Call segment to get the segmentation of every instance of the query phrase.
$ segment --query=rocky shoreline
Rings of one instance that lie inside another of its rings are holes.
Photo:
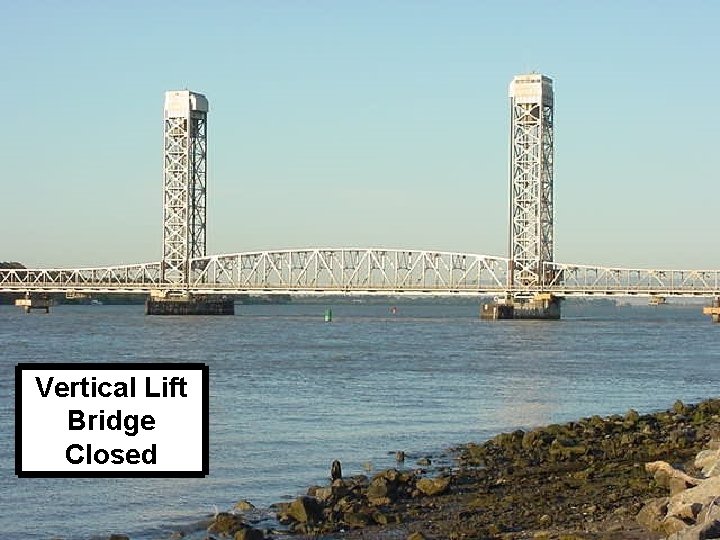
[[[501,434],[482,444],[469,444],[453,449],[454,465],[433,467],[428,461],[378,472],[372,476],[341,477],[339,470],[329,485],[309,487],[307,494],[289,503],[273,505],[282,528],[261,530],[243,511],[219,514],[209,528],[210,538],[231,537],[237,540],[269,538],[318,539],[461,539],[652,540],[670,536],[684,540],[720,537],[696,531],[720,518],[720,508],[713,510],[716,495],[720,503],[720,476],[701,485],[714,455],[720,463],[720,399],[711,399],[692,406],[677,401],[670,410],[642,415],[631,409],[625,415],[593,416],[576,421]],[[719,464],[711,473],[720,474]],[[679,503],[668,495],[683,498]]]

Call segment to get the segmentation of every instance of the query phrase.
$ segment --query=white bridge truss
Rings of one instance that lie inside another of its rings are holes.
[[[720,297],[720,270],[671,270],[612,268],[545,262],[544,275],[549,279],[540,287],[509,286],[509,259],[475,254],[412,250],[376,249],[337,249],[327,248],[237,253],[193,258],[190,263],[189,282],[180,286],[175,281],[163,281],[160,262],[99,268],[63,269],[0,269],[0,292],[57,293],[149,293],[153,291],[188,291],[195,294],[384,295],[435,296],[531,295],[540,292],[549,292],[561,297],[600,295],[635,296],[689,296]]]

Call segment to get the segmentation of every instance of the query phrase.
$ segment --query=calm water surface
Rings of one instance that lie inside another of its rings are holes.
[[[12,306],[0,306],[0,537],[15,539],[86,539],[121,532],[141,540],[168,537],[171,531],[246,497],[260,507],[298,494],[311,484],[325,480],[332,459],[341,459],[345,473],[360,473],[367,461],[379,468],[395,465],[390,453],[402,449],[414,457],[472,440],[482,440],[502,430],[574,419],[581,416],[622,412],[632,407],[644,413],[669,407],[675,399],[693,402],[720,394],[720,325],[714,325],[695,307],[578,308],[566,304],[562,321],[479,321],[477,305],[402,305],[393,317],[387,305],[333,305],[334,323],[322,323],[323,305],[238,306],[236,317],[144,317],[142,306],[59,306],[49,315],[26,315]],[[14,365],[19,361],[86,362],[206,362],[211,368],[210,476],[202,479],[17,479],[14,475]]]

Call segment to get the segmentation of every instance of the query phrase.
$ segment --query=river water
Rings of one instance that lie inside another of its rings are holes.
[[[331,460],[340,458],[346,475],[394,465],[394,451],[404,450],[414,459],[460,443],[485,439],[499,431],[563,421],[594,414],[623,413],[632,407],[643,413],[668,408],[677,398],[690,403],[720,394],[720,325],[713,325],[698,306],[582,306],[566,304],[561,321],[480,321],[477,305],[399,304],[395,315],[388,304],[335,304],[332,324],[323,323],[324,304],[306,304],[238,306],[234,317],[145,317],[142,306],[57,306],[50,315],[26,314],[11,306],[0,306],[0,537],[14,539],[105,538],[113,531],[140,540],[166,538],[174,530],[245,498],[262,507],[298,494],[313,483],[326,481]],[[203,479],[19,479],[14,476],[14,364],[32,362],[204,362],[210,367],[210,475]]]

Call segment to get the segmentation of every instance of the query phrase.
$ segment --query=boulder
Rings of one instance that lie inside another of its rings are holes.
[[[393,523],[401,523],[400,515],[396,514],[390,514],[382,512],[377,511],[371,516],[374,522],[380,525],[387,525]]]
[[[629,409],[624,418],[624,422],[623,423],[625,427],[631,427],[635,426],[638,422],[640,418],[639,412],[633,409]]]
[[[668,537],[671,540],[707,540],[720,538],[720,507],[713,506],[713,511],[704,518],[701,517],[696,525],[683,529]]]
[[[702,469],[702,473],[705,477],[709,477],[716,476],[720,475],[720,459],[714,463],[710,464]]]
[[[637,516],[638,523],[651,530],[662,533],[672,540],[703,540],[720,537],[720,507],[716,504],[720,499],[720,476],[715,476],[705,479],[694,478],[662,461],[646,463],[646,470],[653,474],[658,484],[668,486],[673,492],[669,498],[654,499],[646,504]],[[706,452],[700,452],[696,458],[696,465],[700,466],[707,465],[712,456]]]
[[[660,531],[667,536],[671,536],[687,529],[687,523],[681,519],[677,517],[673,516],[668,516],[662,521],[662,526]]]
[[[230,536],[245,526],[241,517],[227,512],[219,512],[208,527],[208,532],[215,533],[224,536]]]
[[[658,531],[662,530],[662,522],[666,516],[669,502],[669,497],[661,497],[663,498],[652,499],[645,504],[636,517],[638,523],[650,531]]]
[[[253,510],[255,507],[253,504],[248,501],[244,499],[242,499],[236,503],[234,507],[236,511],[244,512]]]
[[[321,521],[323,516],[322,508],[316,498],[304,496],[303,497],[299,497],[291,503],[286,512],[287,516],[293,520],[302,523],[316,523]]]
[[[668,508],[668,515],[674,515],[677,509],[682,508],[684,505],[698,503],[704,506],[708,505],[718,498],[720,498],[720,476],[716,476],[707,479],[701,482],[697,485],[684,491],[676,496],[672,498],[671,502]]]
[[[450,482],[450,477],[438,477],[436,478],[423,478],[417,481],[417,489],[428,496],[435,496],[443,494],[448,490]]]
[[[234,540],[264,540],[264,535],[262,531],[250,527],[239,530],[235,533]]]
[[[343,522],[347,524],[350,528],[362,528],[370,523],[372,518],[365,512],[346,512],[343,516]]]
[[[314,497],[320,501],[323,502],[330,500],[333,496],[335,491],[344,490],[344,487],[335,488],[331,487],[319,487],[314,490]]]
[[[703,469],[707,464],[716,462],[720,458],[720,454],[718,450],[703,450],[696,455],[694,462],[694,466],[699,469]]]
[[[673,467],[664,461],[657,461],[646,463],[645,467],[646,471],[654,475],[655,480],[660,486],[672,488],[672,491],[678,492],[682,486],[691,487],[698,485],[702,480],[690,476],[683,472]],[[673,481],[671,485],[671,480]]]
[[[382,478],[374,478],[368,487],[366,493],[367,497],[370,499],[387,497],[392,491],[391,487],[387,479],[380,477]]]
[[[707,478],[713,476],[720,475],[720,450],[705,450],[697,454],[694,464],[696,468],[701,469],[702,475]]]

